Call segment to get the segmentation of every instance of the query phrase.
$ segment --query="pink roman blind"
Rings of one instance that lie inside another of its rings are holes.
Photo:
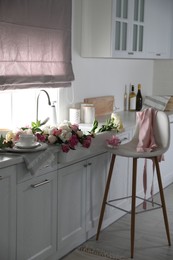
[[[72,4],[71,0],[0,0],[0,90],[13,89],[53,87],[63,87],[70,86],[71,82],[74,78],[71,60],[71,24]]]

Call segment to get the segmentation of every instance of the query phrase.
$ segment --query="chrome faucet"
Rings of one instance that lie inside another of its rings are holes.
[[[43,92],[47,95],[48,101],[48,105],[51,105],[51,103],[49,95],[47,92],[48,91],[42,90],[41,90],[37,97],[37,101],[36,114],[36,122],[38,122],[38,115],[39,101],[39,97],[41,93],[42,92]],[[49,117],[47,117],[44,121],[39,124],[42,125],[43,125],[47,123],[49,119]]]

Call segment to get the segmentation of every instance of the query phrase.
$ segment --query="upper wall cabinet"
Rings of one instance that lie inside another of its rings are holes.
[[[170,57],[171,37],[173,9],[172,5],[173,1],[171,0],[115,0],[82,0],[82,34],[81,55],[84,57],[97,57],[120,58],[141,58],[145,59],[166,58]]]
[[[86,0],[82,0],[82,48],[81,53],[83,57],[108,57],[127,58],[125,57],[134,58],[144,57],[143,39],[144,33],[144,22],[145,4],[145,0]]]
[[[145,28],[145,40],[146,54],[146,58],[160,59],[164,59],[171,58],[171,43],[172,31],[173,19],[172,21],[173,15],[173,1],[171,0],[145,0],[146,4]]]

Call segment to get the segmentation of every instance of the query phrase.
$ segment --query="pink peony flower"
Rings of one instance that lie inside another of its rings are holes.
[[[76,135],[72,135],[70,139],[69,140],[69,145],[73,150],[75,147],[78,143],[79,142],[77,136]]]
[[[57,136],[58,136],[62,133],[62,129],[53,129],[52,134],[52,135]]]
[[[79,128],[78,124],[74,124],[70,126],[71,129],[76,132]]]
[[[14,134],[13,141],[15,142],[19,141],[19,136],[22,132],[23,131],[18,131],[18,132]],[[7,139],[7,138],[6,137],[6,139]]]
[[[115,147],[119,145],[121,141],[120,140],[117,136],[113,135],[111,138],[106,140],[108,145],[112,145],[110,146]]]
[[[47,141],[46,140],[46,136],[38,133],[36,135],[38,141],[43,142]]]
[[[61,145],[62,151],[66,153],[70,150],[69,145],[65,144],[63,144]]]
[[[86,139],[83,140],[82,145],[83,147],[88,148],[90,147],[91,143],[91,136],[87,136]]]

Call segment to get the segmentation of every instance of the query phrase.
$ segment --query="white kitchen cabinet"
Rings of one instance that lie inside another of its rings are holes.
[[[86,198],[86,231],[87,239],[91,237],[96,234],[97,227],[100,214],[102,199],[103,199],[104,191],[106,183],[106,180],[110,158],[110,154],[106,153],[104,153],[89,159],[87,162],[86,166],[87,172],[87,179],[86,183],[87,187]],[[103,227],[105,227],[106,220],[108,217],[108,213],[107,208],[105,211],[103,223]]]
[[[146,16],[145,29],[146,27],[145,34],[146,58],[150,58],[159,59],[170,58],[171,44],[171,39],[173,34],[172,30],[173,22],[173,1],[171,0],[145,0],[146,4]]]
[[[0,171],[0,225],[0,259],[5,260],[13,260],[15,259],[16,251],[16,175],[15,166],[10,166],[12,167],[1,168]]]
[[[17,193],[17,256],[17,260],[33,259],[37,260],[41,260],[45,259],[49,256],[56,252],[56,248],[57,214],[57,173],[54,171],[38,177],[35,177],[29,180],[22,183],[18,184]]]
[[[100,208],[103,196],[106,180],[106,176],[107,174],[109,157],[108,153],[104,152],[91,158],[70,165],[59,170],[58,177],[58,212],[60,212],[58,222],[58,256],[61,257],[85,241],[96,233],[98,223],[98,219],[100,214]],[[104,218],[106,220],[106,213]]]
[[[58,252],[58,256],[61,257],[66,254],[73,249],[86,240],[85,221],[85,212],[86,204],[85,200],[86,192],[86,161],[83,161],[76,163],[63,168],[58,170],[58,246],[57,244]]]
[[[106,57],[129,58],[137,58],[144,57],[144,49],[143,42],[145,34],[144,35],[145,19],[145,0],[86,0],[88,1],[83,0],[82,3],[82,38],[81,55],[84,57]]]

